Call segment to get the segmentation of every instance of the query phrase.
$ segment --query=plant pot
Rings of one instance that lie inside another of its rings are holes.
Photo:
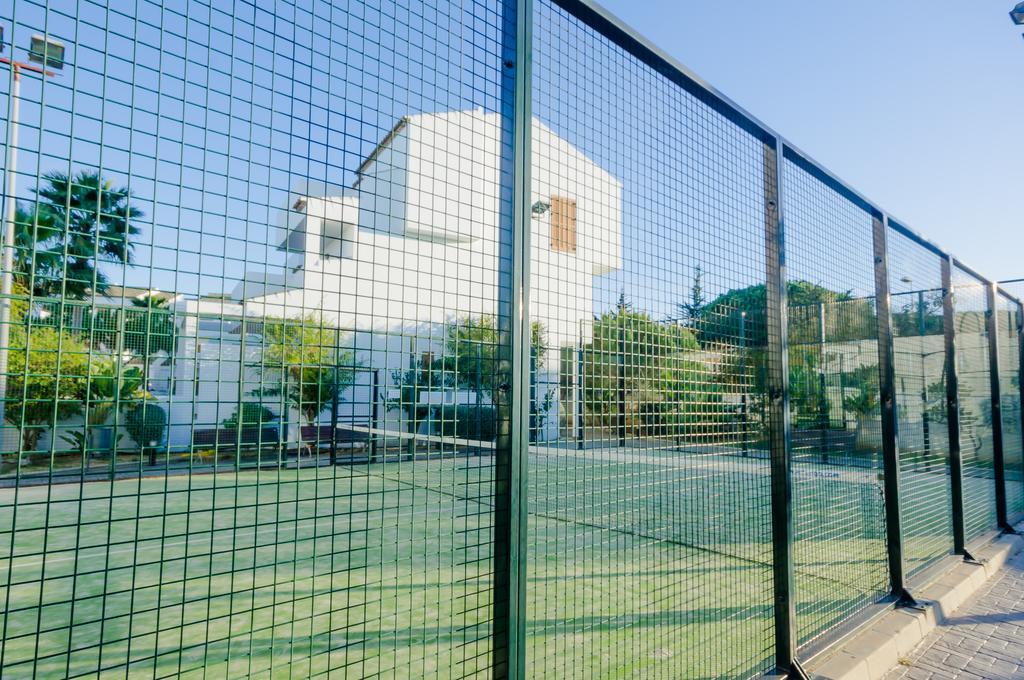
[[[876,416],[860,416],[857,420],[855,448],[859,450],[880,450],[882,446],[881,418]]]
[[[113,426],[103,425],[105,426],[94,426],[90,428],[90,453],[94,455],[98,453],[108,453],[112,451],[113,447]]]

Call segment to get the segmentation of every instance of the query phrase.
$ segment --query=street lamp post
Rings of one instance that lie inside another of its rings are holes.
[[[34,34],[29,51],[29,61],[34,63],[22,62],[0,55],[0,63],[9,66],[12,71],[11,99],[7,141],[7,161],[5,177],[5,189],[6,203],[2,247],[2,258],[0,280],[0,428],[4,421],[7,395],[8,367],[15,245],[16,195],[16,173],[20,104],[20,87],[22,70],[38,74],[44,78],[56,75],[54,71],[48,70],[47,66],[62,70],[64,63],[64,44]],[[0,53],[3,48],[3,33],[0,29]]]

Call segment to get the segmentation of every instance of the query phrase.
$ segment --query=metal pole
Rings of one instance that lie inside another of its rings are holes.
[[[499,248],[498,325],[499,334],[495,399],[497,433],[494,465],[494,624],[492,630],[492,678],[523,680],[526,676],[526,603],[527,489],[529,434],[529,394],[531,343],[529,311],[530,289],[531,179],[532,159],[532,86],[533,0],[508,0],[502,4],[503,68],[501,81],[502,141],[502,181],[501,196],[510,196],[510,209],[500,211]]]
[[[538,441],[537,422],[537,386],[536,363],[536,354],[534,348],[531,347],[529,365],[530,376],[529,385],[529,402],[530,406],[529,419],[529,441],[534,442]]]
[[[126,309],[119,308],[116,314],[117,322],[115,346],[116,352],[113,401],[114,405],[113,413],[114,417],[110,464],[110,480],[114,479],[116,475],[120,423],[121,393],[123,369],[125,322]],[[216,466],[216,455],[214,459]]]
[[[746,311],[740,311],[740,318],[739,336],[740,344],[740,369],[739,373],[742,391],[741,398],[741,423],[742,431],[740,434],[742,441],[742,455],[745,457],[749,456],[749,440],[748,425],[749,421],[748,410],[748,387],[745,380],[746,364]]]
[[[339,415],[339,383],[338,378],[339,370],[338,361],[339,357],[340,329],[335,327],[334,334],[334,358],[332,395],[331,406],[331,431],[330,454],[330,463],[332,466],[337,464],[337,431]]]
[[[407,428],[410,435],[405,444],[406,454],[410,460],[415,460],[416,448],[417,426],[419,391],[419,376],[422,368],[416,360],[415,354],[416,350],[416,343],[415,338],[409,338],[409,357],[408,362],[410,375],[412,382],[411,391],[408,395],[410,403],[406,404],[408,419]]]
[[[378,445],[377,431],[379,427],[380,373],[380,369],[374,369],[372,376],[372,391],[371,396],[372,400],[371,411],[371,429],[369,438],[370,454],[370,463],[376,462]]]
[[[240,322],[239,366],[238,393],[236,403],[235,462],[236,473],[240,468],[240,461],[244,438],[244,405],[245,365],[246,343],[246,320],[244,315]],[[262,429],[262,400],[257,411],[256,433],[257,465],[259,461]],[[219,435],[215,432],[215,443]],[[155,456],[151,462],[155,465]]]
[[[994,475],[997,524],[1002,531],[1009,533],[1015,533],[1008,521],[1002,418],[999,338],[996,283],[986,284],[987,301],[986,322],[988,338],[990,387],[991,395],[991,421],[993,444],[993,471]]]
[[[625,320],[624,316],[625,306],[620,306],[619,313],[617,377],[618,406],[617,415],[617,435],[619,447],[625,447],[626,443],[626,389],[625,366],[625,332],[624,328]]]
[[[780,139],[764,142],[765,248],[766,261],[767,380],[769,415],[769,445],[770,449],[775,658],[777,671],[800,679],[806,676],[797,659],[797,642],[794,582],[794,534],[791,444],[789,402],[788,312],[785,255],[785,220],[781,197],[784,148]]]
[[[829,460],[828,443],[828,432],[829,416],[827,408],[827,391],[825,365],[826,326],[825,321],[825,303],[818,303],[818,320],[820,344],[818,379],[818,421],[820,445],[820,455],[823,464],[827,464]]]
[[[930,468],[931,443],[930,438],[930,418],[928,410],[928,387],[923,339],[927,334],[925,309],[924,290],[919,290],[917,294],[918,300],[918,329],[921,340],[921,374],[922,384],[921,388],[922,418],[923,450],[926,466]]]
[[[6,172],[5,193],[6,206],[3,238],[2,275],[0,279],[0,433],[6,434],[6,429],[3,429],[7,392],[10,333],[15,248],[16,192],[16,172],[19,128],[21,75],[19,65],[11,64],[13,79],[11,94],[11,112],[8,135],[8,155]],[[6,436],[1,436],[0,446],[4,445]]]
[[[946,408],[949,439],[952,517],[954,553],[972,559],[966,549],[964,510],[962,457],[961,453],[957,365],[955,349],[955,322],[954,293],[952,285],[952,266],[951,255],[941,259],[942,277],[945,357],[946,387]]]
[[[476,430],[475,437],[478,441],[482,439],[482,394],[483,389],[482,380],[482,341],[475,344],[476,351],[475,384],[475,390]]]
[[[585,405],[584,401],[585,389],[584,362],[584,351],[582,347],[582,336],[580,340],[581,347],[577,349],[577,397],[576,401],[577,441],[577,449],[582,450],[585,446]]]
[[[906,588],[904,563],[902,523],[900,495],[900,456],[898,444],[898,420],[895,383],[894,346],[892,327],[890,291],[887,250],[888,218],[876,214],[873,218],[873,233],[877,330],[883,447],[884,491],[887,550],[891,595],[899,606],[911,606],[916,602]]]

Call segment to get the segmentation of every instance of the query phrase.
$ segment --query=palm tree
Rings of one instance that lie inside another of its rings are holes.
[[[31,283],[31,293],[39,296],[81,299],[95,293],[104,293],[109,285],[107,277],[97,266],[102,261],[128,264],[132,262],[132,238],[141,232],[132,221],[143,216],[142,211],[131,205],[132,195],[126,187],[116,188],[96,170],[83,170],[72,177],[60,172],[48,172],[35,190],[37,198],[32,210],[19,210],[16,238],[20,265],[17,269],[26,284]]]
[[[54,253],[36,248],[40,244],[44,244],[53,239],[55,234],[45,220],[37,222],[40,213],[31,209],[22,203],[17,203],[15,214],[15,237],[14,268],[13,272],[15,288],[19,288],[26,292],[34,289],[33,276],[43,281],[57,280],[61,275],[61,258]]]

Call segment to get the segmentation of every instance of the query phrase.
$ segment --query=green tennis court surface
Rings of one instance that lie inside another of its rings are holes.
[[[1,489],[0,577],[5,587],[4,677],[114,676],[141,675],[196,677],[311,677],[346,668],[351,675],[404,676],[412,667],[427,675],[489,673],[493,575],[493,458],[482,456],[329,467],[234,472]],[[772,648],[769,483],[767,460],[669,447],[589,450],[538,448],[530,455],[528,659],[555,677],[725,677],[749,675],[768,667]],[[800,463],[795,470],[796,524],[831,540],[796,541],[798,606],[803,639],[872,599],[886,582],[882,501],[877,471]],[[913,484],[945,484],[942,475],[922,471]],[[843,505],[862,509],[855,517],[829,511]]]

